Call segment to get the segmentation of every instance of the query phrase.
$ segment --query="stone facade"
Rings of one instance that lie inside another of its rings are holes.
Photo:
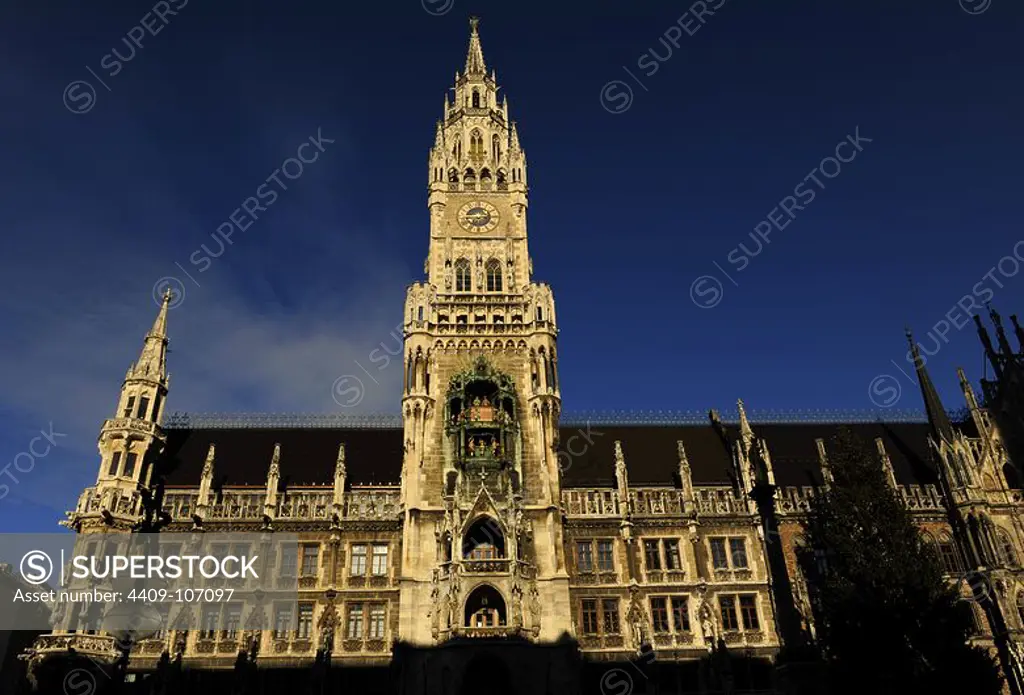
[[[101,426],[98,481],[83,492],[65,525],[81,533],[137,529],[153,499],[159,501],[166,531],[295,531],[310,554],[299,578],[300,601],[312,607],[313,630],[282,633],[172,630],[130,644],[129,671],[152,672],[167,655],[197,669],[231,669],[243,651],[262,669],[312,667],[326,654],[334,665],[388,665],[396,648],[442,648],[457,640],[513,638],[542,646],[570,636],[588,660],[627,661],[652,648],[660,661],[697,661],[724,647],[772,661],[786,643],[814,633],[808,593],[794,558],[803,516],[817,490],[829,481],[826,439],[840,422],[750,423],[740,402],[736,421],[725,423],[714,412],[702,423],[566,423],[561,420],[555,305],[550,287],[534,281],[527,241],[527,160],[493,72],[487,72],[475,21],[466,62],[438,124],[428,166],[429,246],[425,281],[409,286],[404,311],[404,378],[400,419],[351,425],[325,420],[208,422],[165,419],[168,296],[123,384],[115,415]],[[954,428],[938,401],[921,361],[917,370],[930,420],[918,423],[852,424],[876,442],[880,463],[963,590],[978,625],[973,640],[1000,657],[1010,692],[1020,693],[1020,652],[1024,641],[1023,492],[996,423],[960,374],[969,417]],[[77,633],[70,616],[27,655],[35,666],[72,648],[103,661],[119,657],[111,635]],[[461,675],[441,671],[437,681],[456,686]]]

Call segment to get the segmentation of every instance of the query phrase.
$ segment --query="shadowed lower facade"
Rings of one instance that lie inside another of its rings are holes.
[[[138,692],[331,692],[352,689],[384,693],[543,692],[620,692],[628,674],[630,692],[819,692],[813,673],[779,659],[814,643],[808,590],[794,559],[809,501],[830,478],[827,442],[843,422],[750,422],[740,402],[736,417],[724,422],[713,410],[705,421],[644,421],[640,418],[578,420],[562,416],[554,298],[550,286],[534,281],[528,246],[526,157],[493,71],[488,72],[474,20],[466,60],[437,124],[428,163],[429,242],[425,280],[408,287],[405,307],[401,414],[393,417],[165,417],[168,296],[124,382],[114,415],[102,424],[97,482],[83,492],[65,524],[80,533],[138,529],[153,498],[163,531],[293,532],[301,538],[293,569],[299,583],[299,605],[274,618],[275,630],[245,630],[245,616],[226,616],[227,606],[210,606],[217,629],[166,630],[128,643],[125,662],[113,636],[81,630],[73,613],[25,654],[34,680],[46,689],[74,659],[121,666]],[[978,323],[998,378],[985,384],[986,408],[961,372],[967,417],[954,425],[917,360],[927,420],[844,423],[876,446],[878,459],[955,581],[960,582],[977,627],[973,640],[997,656],[1010,693],[1021,694],[1024,595],[1021,475],[1010,454],[1021,436],[1020,349],[1012,350],[997,316],[998,351]]]

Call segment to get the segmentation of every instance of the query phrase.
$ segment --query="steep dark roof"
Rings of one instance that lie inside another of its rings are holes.
[[[730,447],[739,433],[735,425],[725,426],[725,440],[711,425],[606,427],[595,425],[590,428],[562,428],[558,457],[563,469],[563,481],[566,486],[614,485],[614,442],[620,440],[631,484],[670,484],[677,479],[679,462],[676,441],[683,440],[694,484],[725,484],[731,482],[732,470]],[[837,434],[840,424],[762,424],[753,427],[756,436],[767,441],[777,484],[783,486],[816,485],[822,481],[815,439],[825,439],[827,448],[830,439]],[[874,439],[882,437],[899,484],[923,484],[936,482],[936,475],[930,461],[927,440],[929,425],[924,423],[873,424],[856,423],[847,425],[873,448]]]
[[[354,484],[399,483],[403,452],[402,430],[396,429],[371,429],[291,428],[273,429],[251,428],[226,428],[222,429],[169,429],[167,451],[158,470],[164,474],[166,485],[198,486],[209,445],[215,443],[214,479],[217,486],[264,485],[276,442],[281,445],[279,466],[284,486],[319,485],[332,484],[339,444],[345,442],[348,481]]]
[[[214,486],[263,486],[276,442],[281,445],[280,469],[284,486],[331,485],[339,444],[345,442],[349,484],[397,484],[400,479],[403,451],[402,430],[391,428],[315,428],[248,428],[168,429],[168,448],[157,469],[169,486],[197,486],[210,443],[216,443]],[[739,433],[735,425],[725,426],[724,437],[710,425],[595,425],[561,427],[558,454],[565,487],[614,486],[614,442],[621,441],[631,485],[669,485],[678,481],[678,440],[683,440],[695,484],[730,484],[732,473],[730,446]],[[784,486],[819,484],[821,477],[815,439],[831,440],[840,424],[754,424],[755,436],[767,440],[777,484]],[[872,445],[876,437],[882,437],[900,484],[920,484],[937,482],[927,447],[928,423],[862,424],[846,425]]]

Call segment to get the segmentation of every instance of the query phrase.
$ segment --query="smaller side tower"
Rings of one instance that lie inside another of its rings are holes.
[[[116,410],[113,417],[104,421],[98,440],[100,464],[95,485],[83,491],[75,511],[69,513],[65,525],[79,532],[122,531],[130,530],[140,522],[144,514],[143,497],[149,492],[154,462],[166,445],[166,436],[159,424],[168,391],[169,377],[166,370],[167,336],[167,314],[173,293],[166,291],[155,322],[145,337],[140,356],[129,368],[122,385]]]

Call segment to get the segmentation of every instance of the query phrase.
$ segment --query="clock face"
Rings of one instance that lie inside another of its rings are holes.
[[[468,203],[460,208],[458,215],[458,219],[460,226],[468,231],[478,233],[484,233],[492,231],[497,225],[499,220],[499,214],[496,208],[487,202],[480,201]]]

